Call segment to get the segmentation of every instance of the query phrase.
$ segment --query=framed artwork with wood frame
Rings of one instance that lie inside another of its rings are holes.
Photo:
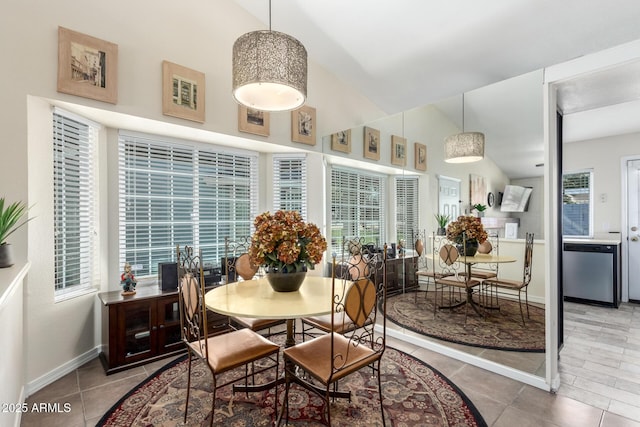
[[[162,61],[162,100],[163,114],[188,120],[204,123],[205,119],[205,77],[204,73],[190,69],[180,65],[172,63],[168,61]]]
[[[270,128],[270,116],[269,112],[259,110],[250,108],[243,105],[238,105],[238,131],[248,133],[264,136],[269,136]]]
[[[339,152],[350,153],[351,151],[351,129],[338,132],[331,135],[331,149],[335,151],[341,151]]]
[[[58,68],[57,91],[60,92],[115,104],[117,103],[117,80],[118,58],[118,45],[62,27],[58,27]]]
[[[427,149],[426,145],[416,142],[414,144],[414,159],[415,169],[421,171],[427,171]]]
[[[316,145],[316,109],[305,105],[291,112],[291,137],[292,141],[302,143],[309,145]]]
[[[391,141],[391,147],[392,151],[391,156],[391,164],[399,166],[406,166],[407,152],[407,139],[392,134]]]
[[[369,159],[376,160],[380,160],[380,131],[369,127],[364,127],[364,157]]]
[[[470,183],[469,187],[470,191],[470,205],[472,206],[478,204],[485,204],[487,190],[485,178],[482,176],[474,174],[470,174],[469,177]]]

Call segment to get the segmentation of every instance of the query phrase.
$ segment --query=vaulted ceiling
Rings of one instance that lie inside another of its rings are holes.
[[[476,129],[487,134],[487,154],[512,177],[524,176],[535,171],[513,163],[513,151],[533,144],[542,149],[542,133],[534,143],[535,136],[529,134],[540,118],[530,116],[535,112],[522,104],[538,101],[528,87],[517,87],[516,81],[528,85],[541,80],[534,71],[640,38],[640,3],[636,0],[450,0],[446,1],[414,0],[374,1],[368,0],[273,0],[271,7],[271,28],[295,36],[307,47],[309,57],[357,89],[383,110],[390,114],[437,102],[445,109],[448,104],[452,120],[460,120],[460,100],[453,102],[451,97],[518,76],[511,87],[496,85],[496,94],[486,90],[467,95],[465,114],[479,125],[490,125],[493,129]],[[572,113],[640,98],[637,69],[630,69],[613,76],[603,75],[566,84],[559,98],[561,107]],[[269,26],[269,2],[265,0],[233,0],[264,23],[264,29]],[[635,84],[633,93],[624,88]],[[514,99],[519,93],[529,98]]]

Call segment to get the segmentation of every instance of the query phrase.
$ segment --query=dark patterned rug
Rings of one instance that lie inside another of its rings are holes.
[[[518,302],[500,298],[500,310],[484,310],[486,315],[483,319],[469,307],[466,325],[465,322],[465,306],[452,309],[439,309],[434,319],[434,294],[430,291],[426,298],[424,292],[418,292],[417,304],[414,292],[389,297],[387,307],[387,319],[400,326],[417,333],[445,341],[477,347],[510,351],[533,352],[545,352],[545,318],[544,309],[530,305],[530,320],[526,316],[526,309],[523,305],[525,312],[525,326],[522,326]]]
[[[443,375],[428,365],[398,350],[387,348],[382,360],[382,380],[386,426],[472,426],[487,427],[486,423],[475,407],[463,393]],[[192,369],[192,385],[187,424],[183,423],[186,392],[186,376],[187,362],[186,356],[168,364],[128,393],[106,413],[97,425],[106,427],[125,426],[209,426],[211,395],[211,374],[203,363],[194,361]],[[371,369],[364,369],[340,381],[340,389],[352,391],[352,400],[338,399],[332,404],[332,426],[381,426],[379,404],[376,379],[372,378]],[[246,427],[273,425],[276,418],[274,411],[274,390],[246,395],[242,393],[233,394],[229,385],[218,389],[214,425]],[[319,414],[323,413],[321,400],[316,396],[297,386],[292,386],[290,393],[290,425],[319,426]],[[280,386],[277,399],[282,400],[284,388]],[[258,377],[256,383],[263,381],[266,377]]]

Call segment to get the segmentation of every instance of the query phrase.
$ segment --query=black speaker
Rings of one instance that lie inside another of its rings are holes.
[[[163,263],[158,263],[158,283],[162,291],[177,291],[178,286],[177,267],[177,263],[173,262],[167,262]]]

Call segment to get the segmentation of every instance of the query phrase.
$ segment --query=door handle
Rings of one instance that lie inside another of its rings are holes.
[[[639,240],[640,239],[636,236],[635,236],[631,238],[631,241],[635,241],[634,242]]]

